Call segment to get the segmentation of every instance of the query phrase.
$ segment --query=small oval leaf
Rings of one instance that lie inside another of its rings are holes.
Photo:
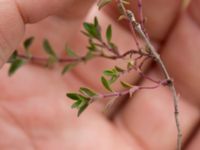
[[[111,0],[99,0],[98,4],[97,5],[99,9],[103,8],[103,7],[113,1]]]
[[[110,43],[112,38],[112,28],[110,24],[107,28],[106,35],[107,42]]]
[[[113,92],[113,90],[111,89],[109,81],[105,79],[106,78],[102,76],[101,79],[101,81],[104,87],[109,91]]]

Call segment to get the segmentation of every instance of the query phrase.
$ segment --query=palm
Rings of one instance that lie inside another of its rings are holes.
[[[0,149],[42,149],[46,149],[51,150],[58,149],[62,150],[67,149],[79,150],[80,149],[93,149],[102,150],[113,149],[118,150],[125,149],[164,149],[162,150],[175,149],[176,143],[176,132],[173,115],[173,110],[170,92],[165,88],[161,88],[151,91],[142,91],[139,93],[121,109],[112,122],[108,121],[101,113],[102,107],[102,103],[97,103],[91,107],[79,118],[77,118],[75,112],[69,108],[70,102],[65,96],[66,92],[75,90],[81,85],[86,85],[101,90],[98,84],[94,84],[99,78],[98,73],[103,68],[108,68],[108,64],[112,66],[109,62],[103,62],[99,60],[93,61],[85,66],[81,66],[77,69],[63,77],[60,76],[59,69],[50,70],[31,65],[26,66],[11,78],[7,77],[7,66],[4,67],[0,74],[1,82],[0,88],[1,90],[0,112],[1,116],[0,133]],[[200,39],[198,25],[193,22],[188,14],[184,14],[174,28],[169,39],[165,39],[166,33],[169,29],[170,24],[165,23],[161,24],[155,24],[162,32],[151,31],[153,27],[148,24],[148,27],[158,45],[164,50],[162,55],[176,83],[178,90],[181,94],[181,119],[184,136],[184,142],[191,141],[187,144],[188,150],[197,150],[199,147],[197,142],[199,137],[198,129],[199,117],[199,100],[200,96],[198,92],[200,79],[198,70],[199,64],[198,40]],[[75,49],[84,49],[86,40],[80,43],[83,39],[78,35],[70,35],[73,25],[73,21],[69,22],[53,17],[33,26],[29,26],[27,35],[35,35],[37,39],[42,39],[46,37],[53,41],[54,47],[58,49],[63,49],[59,46],[67,42]],[[159,78],[158,69],[154,67],[148,74],[155,78]],[[132,44],[125,46],[122,39],[114,39],[125,49],[131,48]],[[40,49],[40,40],[38,40],[33,47],[34,53],[42,55],[39,51],[35,51],[35,49]],[[120,28],[116,28],[116,32],[130,36]],[[169,21],[175,15],[168,13]],[[109,19],[103,18],[101,22],[106,23]],[[164,46],[160,43],[163,40],[167,41]],[[101,65],[96,72],[97,62]],[[124,41],[133,41],[128,37]],[[146,80],[141,84],[149,84]],[[166,10],[170,12],[176,9],[174,5],[173,10]],[[177,64],[185,66],[178,68]],[[86,73],[89,69],[91,74]],[[196,130],[196,135],[192,133]],[[186,42],[182,43],[183,38]],[[72,23],[72,27],[68,26]],[[79,44],[77,47],[77,40]]]

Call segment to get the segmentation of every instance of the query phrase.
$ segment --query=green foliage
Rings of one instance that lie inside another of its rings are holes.
[[[109,46],[116,55],[119,55],[118,47],[113,43],[111,42],[107,43],[109,44]]]
[[[67,97],[73,100],[74,101],[75,101],[72,105],[71,107],[77,109],[78,109],[78,116],[80,116],[80,115],[88,106],[90,102],[91,99],[92,101],[93,97],[97,96],[97,93],[94,91],[90,89],[85,87],[81,87],[79,90],[80,93],[67,93]]]
[[[93,23],[89,23],[85,22],[84,24],[83,22],[83,26],[86,31],[85,35],[89,36],[91,38],[97,38],[95,39],[101,40],[101,36],[100,29],[98,24],[95,23],[97,23],[96,21],[93,25]]]
[[[29,49],[33,42],[34,41],[34,37],[29,37],[31,38],[26,39],[23,44],[25,49],[25,53],[29,59],[32,57],[31,53],[30,53]]]
[[[26,51],[27,50],[28,50],[32,44],[34,40],[34,37],[29,37],[31,38],[26,39],[23,44]]]
[[[121,85],[125,88],[132,88],[134,86],[126,82],[122,81],[120,81]]]
[[[83,111],[88,107],[89,103],[89,99],[86,97],[80,94],[76,93],[67,93],[67,97],[73,100],[74,101],[75,101],[71,107],[77,109],[78,109],[78,116],[80,116]]]
[[[99,8],[99,9],[103,8],[103,7],[113,1],[111,0],[99,0],[98,4],[97,4]]]
[[[88,97],[92,97],[97,95],[97,93],[90,89],[83,87],[82,86],[79,90],[79,92]]]
[[[10,58],[9,62],[11,63],[9,69],[8,73],[9,75],[10,76],[11,76],[22,66],[26,63],[24,60],[18,57],[17,51],[16,50]]]
[[[78,57],[78,56],[73,50],[68,47],[66,47],[65,50],[68,56],[71,57]]]
[[[120,72],[115,68],[111,69],[113,70],[106,70],[102,73],[106,76],[109,77],[109,81],[108,79],[109,84],[113,84],[119,77],[121,75],[119,74],[123,72]]]
[[[86,62],[93,58],[94,57],[93,52],[89,51],[89,53],[88,51],[84,58],[85,63]]]
[[[88,49],[87,53],[83,56],[80,56],[76,54],[73,50],[68,47],[65,48],[65,51],[68,57],[66,60],[67,64],[63,67],[62,74],[66,74],[65,73],[70,71],[76,66],[80,63],[85,62],[97,56],[98,57],[107,54],[103,52],[106,50],[111,51],[118,55],[118,49],[116,45],[111,41],[112,39],[112,26],[110,25],[108,26],[106,31],[105,38],[107,42],[104,42],[102,38],[101,29],[97,18],[95,17],[93,22],[91,23],[86,23],[88,22],[83,23],[84,31],[82,33],[88,37],[89,45],[87,48]],[[24,41],[24,47],[26,51],[26,55],[18,55],[16,51],[10,59],[11,65],[9,71],[9,75],[11,75],[15,73],[18,69],[28,61],[31,60],[37,61],[38,60],[47,61],[47,66],[52,65],[57,62],[65,62],[65,58],[60,59],[56,54],[56,53],[51,45],[47,39],[46,38],[43,42],[43,46],[44,52],[48,55],[48,59],[44,58],[45,59],[42,58],[32,57],[29,51],[29,49],[34,39],[35,38],[31,37]],[[93,100],[99,96],[96,92],[91,89],[84,87],[79,88],[79,93],[67,93],[67,97],[73,100],[74,102],[72,106],[71,107],[75,109],[78,109],[78,116],[86,109]],[[104,70],[102,78],[101,76],[101,81],[103,85],[108,91],[113,92],[111,85],[119,78],[121,74],[125,72],[125,70],[117,66],[113,67],[115,68],[108,70]],[[70,56],[72,59],[71,58],[69,62],[67,62],[67,60]],[[105,1],[100,5],[105,5]],[[125,83],[122,84],[126,85]],[[35,58],[33,59],[30,58]]]
[[[62,71],[62,73],[63,75],[68,72],[72,70],[77,64],[78,63],[71,63],[66,65],[65,65]]]
[[[55,52],[47,39],[46,38],[43,42],[43,46],[44,50],[48,55],[49,56],[47,64],[47,66],[50,66],[54,64],[57,60],[57,56]]]
[[[120,73],[124,73],[126,71],[118,66],[115,66],[115,69]]]
[[[107,28],[106,33],[106,38],[108,43],[110,43],[112,38],[112,26],[110,24]]]
[[[89,46],[87,47],[89,51],[94,52],[98,51],[97,50],[97,46],[92,39],[89,39]]]
[[[45,51],[50,57],[54,57],[57,58],[56,54],[53,49],[48,40],[46,38],[43,42],[43,47]]]
[[[110,82],[103,76],[102,75],[101,80],[102,84],[108,91],[113,92],[113,91],[111,87]]]

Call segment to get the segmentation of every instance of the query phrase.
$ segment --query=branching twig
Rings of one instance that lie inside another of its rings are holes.
[[[153,56],[147,53],[141,51],[135,50],[129,50],[124,53],[120,55],[121,54],[117,55],[110,55],[103,53],[95,54],[94,53],[93,58],[100,57],[108,59],[116,60],[118,59],[122,59],[128,56],[133,56],[131,55],[136,54],[140,56],[145,56],[151,58],[153,58]],[[35,56],[31,56],[31,57],[24,54],[17,54],[18,57],[23,59],[25,60],[29,60],[29,61],[44,63],[48,62],[48,58]],[[77,62],[84,61],[86,58],[86,56],[80,56],[82,57],[77,57],[71,58],[73,57],[63,58],[58,58],[57,61],[59,63],[66,63]],[[111,49],[110,47],[109,50],[107,45],[105,48],[110,51]]]
[[[167,85],[168,81],[167,80],[163,80],[159,82],[155,85],[153,86],[135,86],[127,90],[123,91],[114,92],[106,94],[99,94],[96,96],[90,98],[94,101],[95,100],[107,98],[118,97],[120,97],[128,94],[131,95],[135,94],[136,92],[140,90],[151,89],[155,89],[161,86],[162,84],[163,86]]]
[[[143,30],[142,29],[141,25],[137,22],[132,11],[128,10],[126,10],[122,1],[120,0],[119,0],[118,3],[123,11],[124,15],[128,18],[129,22],[132,24],[132,28],[136,29],[135,30],[145,43],[146,45],[149,49],[152,54],[155,58],[155,60],[160,66],[163,72],[166,79],[166,80],[170,81],[167,83],[169,83],[168,85],[173,95],[174,108],[175,112],[175,118],[178,135],[177,140],[177,150],[181,150],[182,140],[182,133],[180,125],[179,116],[178,98],[177,95],[175,87],[173,82],[170,77],[168,72],[163,62],[160,57],[160,56],[157,52],[154,47],[151,43],[150,41],[146,36]]]

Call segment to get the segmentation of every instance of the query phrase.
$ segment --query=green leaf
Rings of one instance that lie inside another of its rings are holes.
[[[88,102],[84,101],[81,101],[83,102],[79,105],[81,105],[78,111],[78,118],[88,106],[89,105]]]
[[[63,75],[68,72],[72,70],[77,64],[78,63],[70,63],[72,64],[68,64],[65,66],[64,67],[62,71],[62,73]]]
[[[72,109],[77,108],[78,108],[81,103],[81,101],[77,101],[74,103],[73,104],[71,107]]]
[[[50,57],[57,58],[56,54],[53,49],[48,40],[46,38],[43,43],[43,47],[45,51]]]
[[[78,56],[73,50],[68,47],[66,47],[65,50],[68,56],[73,57],[78,57]]]
[[[101,38],[100,27],[95,25],[96,24],[93,24],[85,22],[84,24],[83,22],[83,26],[86,31],[87,31],[86,35],[86,37],[88,33],[90,36],[90,37],[95,38],[101,40]]]
[[[94,52],[97,50],[96,47],[96,46],[91,38],[90,40],[89,38],[89,46],[87,47],[89,51]]]
[[[111,42],[107,44],[109,44],[109,46],[115,54],[119,55],[118,47],[113,43]]]
[[[110,84],[112,84],[120,77],[118,75],[114,75],[114,77],[113,75],[109,81]]]
[[[107,76],[112,76],[116,74],[111,70],[106,70],[102,73]]]
[[[125,88],[132,88],[134,86],[126,82],[122,81],[120,81],[121,85]]]
[[[105,70],[103,73],[104,75],[110,77],[109,81],[108,79],[109,84],[113,84],[119,77],[120,75],[117,69],[115,68],[111,70]]]
[[[31,38],[26,39],[23,44],[26,51],[27,50],[28,50],[33,42],[34,41],[34,37],[29,37]]]
[[[94,55],[93,54],[90,50],[88,53],[87,51],[87,54],[85,56],[85,62],[93,58]]]
[[[79,117],[81,113],[88,107],[89,103],[88,98],[85,97],[79,94],[75,93],[67,93],[67,97],[69,97],[71,99],[77,101],[70,107],[73,108],[77,108],[78,110],[78,115]]]
[[[87,22],[83,23],[84,29],[88,32],[90,36],[95,37],[97,37],[97,33],[96,28],[93,24],[89,23],[85,23]]]
[[[115,66],[115,68],[118,72],[123,73],[125,70],[117,66]]]
[[[110,86],[110,84],[108,80],[106,80],[106,78],[102,76],[101,79],[101,81],[104,87],[109,91],[113,92],[113,91]]]
[[[90,34],[86,33],[88,32],[82,31],[81,32],[82,34],[90,38],[91,37]]]
[[[21,66],[25,64],[25,61],[21,59],[17,58],[16,59],[12,61],[11,65],[8,72],[9,76],[12,76]]]
[[[92,52],[96,51],[96,49],[95,45],[91,45],[87,47],[89,51],[93,51]]]
[[[87,96],[92,97],[97,95],[97,93],[90,89],[89,88],[81,87],[79,91],[81,91],[79,92]]]
[[[67,95],[66,93],[67,97],[73,100],[77,100],[76,101],[80,100],[80,95],[76,93],[67,93]]]
[[[10,57],[8,61],[9,62],[11,63],[17,59],[18,55],[18,53],[16,49]]]
[[[110,43],[111,42],[112,34],[112,28],[110,24],[107,28],[106,34],[107,42]]]
[[[113,1],[111,0],[99,0],[98,4],[97,5],[99,9],[103,8],[103,7]]]
[[[99,23],[97,17],[95,15],[94,22],[95,27],[98,27],[99,25]]]

